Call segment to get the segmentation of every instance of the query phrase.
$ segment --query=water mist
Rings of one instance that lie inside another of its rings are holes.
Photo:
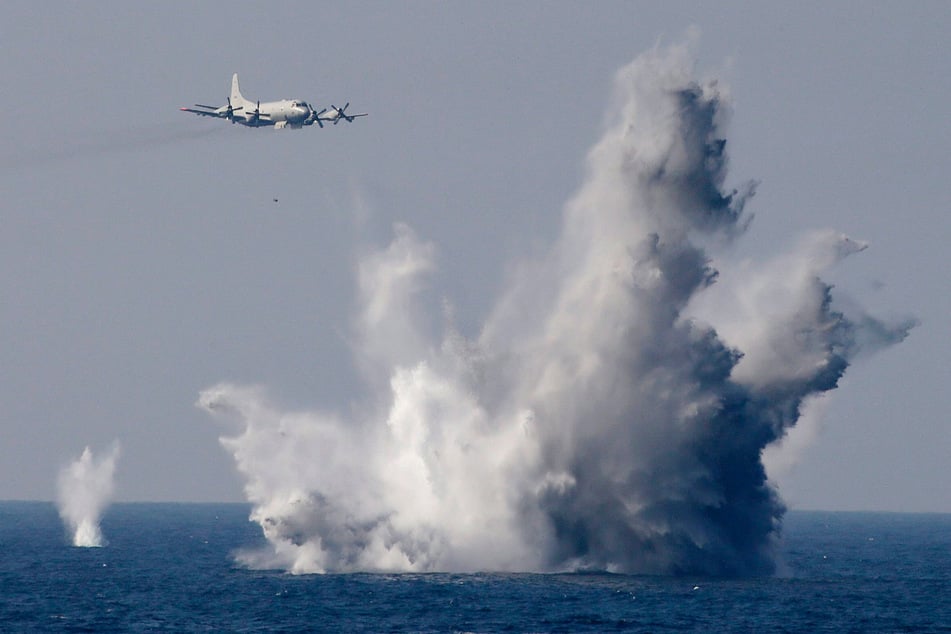
[[[723,128],[729,112],[723,86],[695,79],[687,46],[648,52],[617,73],[614,104],[604,135],[589,153],[584,183],[562,211],[560,236],[540,258],[521,262],[476,337],[468,340],[450,326],[435,340],[425,332],[421,294],[436,263],[436,248],[406,225],[397,225],[392,243],[362,259],[356,272],[359,301],[353,325],[356,365],[367,372],[367,392],[358,416],[319,411],[283,412],[260,388],[220,383],[200,393],[199,407],[238,426],[220,439],[245,481],[245,492],[270,546],[240,555],[248,566],[281,568],[296,573],[336,571],[550,571],[590,569],[653,574],[770,574],[774,569],[774,547],[785,509],[764,468],[761,453],[795,425],[807,402],[832,390],[864,342],[892,343],[905,337],[912,323],[888,325],[866,315],[851,320],[833,307],[832,288],[819,277],[826,269],[865,246],[833,231],[819,232],[762,269],[747,285],[721,284],[707,251],[726,248],[746,230],[755,183],[725,188],[727,157]],[[702,297],[720,293],[724,304],[740,307],[720,324],[701,320],[692,307]]]
[[[88,446],[83,451],[81,456],[60,471],[58,479],[58,507],[60,516],[71,532],[73,545],[79,547],[100,547],[104,545],[104,541],[100,526],[101,515],[110,503],[114,492],[114,472],[120,449],[117,441],[106,454],[96,458]]]

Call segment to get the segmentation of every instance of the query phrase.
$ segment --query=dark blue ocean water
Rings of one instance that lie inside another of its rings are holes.
[[[519,632],[710,631],[759,632],[951,632],[951,515],[791,512],[785,520],[784,573],[772,578],[742,579],[671,578],[604,574],[420,574],[386,575],[364,574],[294,576],[275,571],[250,571],[234,565],[233,551],[263,543],[258,528],[247,521],[248,509],[245,505],[119,504],[108,509],[101,526],[109,544],[103,548],[73,548],[53,506],[47,503],[0,502],[0,631],[136,631]]]

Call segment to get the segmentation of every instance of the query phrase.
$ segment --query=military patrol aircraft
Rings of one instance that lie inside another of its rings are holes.
[[[252,102],[241,95],[237,72],[232,77],[231,95],[226,106],[212,106],[195,104],[195,108],[180,108],[180,110],[198,115],[221,118],[250,127],[272,126],[278,129],[289,127],[297,129],[315,124],[322,128],[326,122],[337,125],[341,120],[352,122],[355,118],[365,116],[369,113],[347,114],[346,109],[350,106],[349,102],[340,108],[333,105],[318,111],[304,100],[284,100],[268,102]]]

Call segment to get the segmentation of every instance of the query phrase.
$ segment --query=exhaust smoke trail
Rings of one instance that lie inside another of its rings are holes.
[[[227,128],[222,126],[196,128],[183,123],[168,123],[118,127],[91,132],[74,131],[72,136],[61,138],[56,147],[6,148],[0,155],[0,170],[28,169],[80,159],[135,152],[189,141],[223,133]]]
[[[366,372],[370,395],[361,415],[281,411],[260,388],[221,384],[202,391],[197,405],[239,426],[220,441],[233,455],[269,548],[239,556],[248,566],[281,568],[297,573],[344,571],[551,571],[589,569],[636,573],[736,575],[771,574],[784,505],[768,480],[761,454],[797,423],[805,403],[833,389],[853,357],[864,348],[901,341],[914,323],[887,325],[865,314],[850,319],[833,308],[831,289],[818,275],[864,245],[830,232],[820,233],[739,285],[720,281],[704,245],[725,245],[741,236],[750,219],[744,210],[756,187],[724,190],[727,161],[721,130],[729,113],[719,86],[693,80],[689,49],[674,47],[641,56],[616,75],[617,106],[604,136],[589,153],[585,183],[563,211],[560,236],[542,259],[525,262],[497,303],[476,340],[468,340],[450,327],[439,342],[425,334],[421,296],[426,276],[435,268],[435,249],[407,226],[397,225],[393,243],[361,261],[357,276],[361,305],[355,322],[357,364]],[[704,311],[724,321],[700,321]]]
[[[119,443],[115,442],[109,452],[97,460],[87,445],[80,457],[61,470],[58,479],[58,504],[59,514],[71,532],[73,545],[77,547],[100,547],[104,545],[104,541],[99,524],[102,513],[110,504],[114,491],[114,473],[120,450]]]

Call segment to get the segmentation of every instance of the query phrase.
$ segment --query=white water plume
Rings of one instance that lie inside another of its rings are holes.
[[[71,532],[73,545],[79,547],[100,547],[104,545],[104,541],[100,526],[100,517],[110,503],[114,492],[114,473],[120,450],[119,443],[115,441],[108,453],[96,458],[88,446],[84,448],[81,456],[60,471],[57,484],[59,514]]]
[[[368,570],[411,571],[543,571],[589,569],[668,574],[764,574],[773,571],[773,549],[784,508],[763,467],[761,453],[796,423],[806,399],[833,390],[871,324],[881,344],[903,339],[912,323],[889,326],[864,315],[854,321],[833,309],[831,287],[817,276],[861,245],[834,233],[822,233],[742,285],[720,283],[705,248],[722,248],[743,235],[753,183],[724,191],[727,161],[722,129],[727,112],[721,87],[694,80],[687,47],[648,52],[617,73],[617,105],[608,128],[589,155],[585,182],[563,211],[560,236],[540,260],[523,262],[474,341],[449,328],[434,342],[422,325],[424,279],[436,267],[435,248],[401,224],[391,245],[365,258],[358,271],[360,306],[355,322],[355,359],[366,372],[369,393],[359,415],[281,411],[260,388],[221,384],[201,392],[199,406],[240,426],[221,440],[246,482],[245,491],[270,547],[241,557],[249,566],[282,568],[297,573]],[[708,296],[718,296],[735,311],[708,311],[723,316],[726,335],[696,318]]]

